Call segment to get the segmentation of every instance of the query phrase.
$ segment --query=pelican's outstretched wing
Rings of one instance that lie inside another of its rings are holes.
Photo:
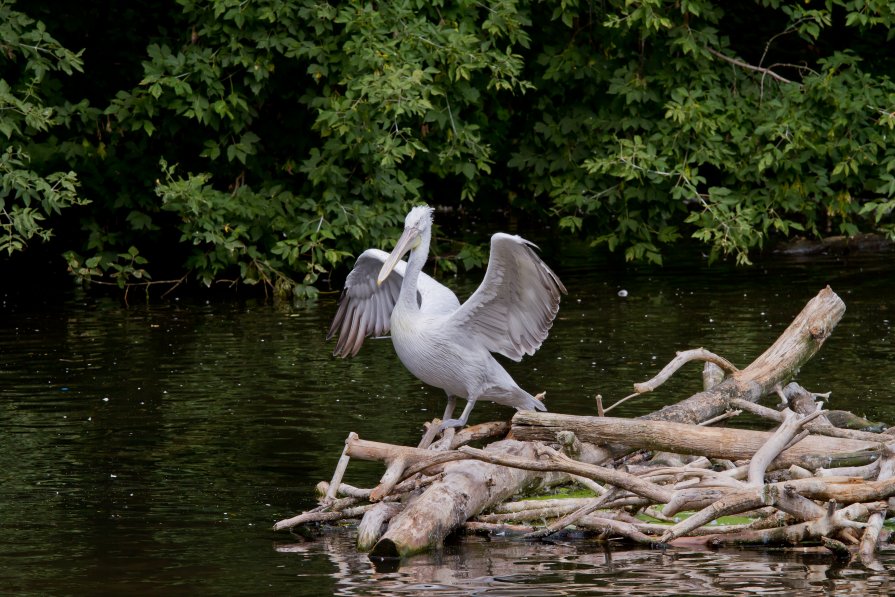
[[[531,355],[539,348],[547,336],[559,307],[560,293],[566,293],[566,289],[556,275],[540,258],[535,251],[536,245],[518,236],[499,233],[492,235],[489,262],[483,281],[474,293],[450,319],[458,334],[471,337],[492,352],[496,352],[518,362],[525,354]]]
[[[389,254],[377,249],[368,249],[358,257],[354,267],[346,278],[345,287],[340,298],[337,311],[327,335],[327,340],[339,334],[333,354],[342,358],[356,355],[368,335],[384,335],[389,333],[391,314],[398,297],[406,268],[406,261],[400,261],[390,276],[379,286],[376,282],[378,274]],[[453,292],[426,274],[421,272],[418,283],[418,300],[423,311],[434,312],[451,312],[459,307],[459,301]]]

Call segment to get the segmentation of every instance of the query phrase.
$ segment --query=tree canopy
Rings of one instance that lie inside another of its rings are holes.
[[[364,248],[392,239],[409,205],[422,201],[464,211],[507,209],[633,259],[659,262],[673,244],[695,238],[712,257],[729,257],[743,264],[771,238],[880,231],[894,237],[895,179],[895,83],[887,48],[893,38],[895,3],[875,0],[646,1],[537,0],[344,2],[312,0],[255,0],[92,2],[85,6],[54,0],[32,3],[0,0],[0,234],[0,251],[10,260],[39,242],[50,242],[78,277],[123,285],[184,276],[209,284],[222,279],[264,284],[282,295],[313,297],[321,280]],[[468,267],[484,260],[477,243],[447,250]]]

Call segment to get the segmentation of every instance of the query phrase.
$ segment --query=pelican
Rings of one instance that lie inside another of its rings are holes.
[[[516,361],[537,351],[547,336],[559,307],[560,295],[567,291],[556,275],[537,255],[534,244],[516,235],[497,233],[491,237],[489,263],[483,280],[477,290],[462,305],[453,292],[422,271],[429,251],[434,210],[427,206],[416,206],[406,216],[403,233],[390,254],[371,248],[360,255],[348,276],[327,339],[339,334],[333,354],[343,358],[356,355],[366,337],[390,334],[395,351],[405,367],[424,383],[444,390],[448,399],[440,430],[465,425],[477,400],[487,400],[519,410],[547,410],[542,402],[520,387],[491,353],[497,353]],[[460,418],[452,418],[457,397],[467,401]],[[401,259],[409,251],[408,262]]]

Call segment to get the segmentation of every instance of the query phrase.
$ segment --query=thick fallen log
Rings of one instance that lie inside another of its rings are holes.
[[[783,385],[792,379],[797,371],[816,354],[841,319],[846,310],[844,302],[828,286],[811,299],[779,338],[761,355],[745,368],[732,374],[711,389],[698,393],[685,400],[665,407],[643,417],[649,420],[662,420],[696,424],[714,417],[728,409],[730,400],[738,398],[753,402],[772,392],[777,385]]]
[[[381,501],[374,504],[372,508],[365,512],[357,530],[357,542],[358,548],[362,551],[366,551],[372,548],[381,536],[389,521],[403,510],[404,505],[397,502],[385,502]]]
[[[682,401],[641,417],[639,419],[695,424],[714,418],[731,409],[731,401],[738,400],[753,403],[790,380],[796,371],[818,351],[845,313],[845,304],[828,286],[811,299],[788,327],[768,349],[747,367],[731,374],[719,383]],[[602,452],[593,452],[589,461],[597,463],[632,451],[621,439],[620,444],[604,448]],[[655,390],[656,384],[645,382],[639,386]],[[516,416],[528,414],[520,411]]]
[[[520,440],[553,442],[560,431],[572,431],[581,441],[597,444],[624,444],[629,450],[642,449],[704,456],[717,459],[744,460],[751,458],[772,437],[770,432],[726,428],[718,428],[670,422],[612,417],[587,417],[544,412],[520,411],[512,419],[512,435]],[[829,468],[837,465],[837,454],[851,462],[857,453],[865,453],[868,459],[876,458],[881,443],[851,439],[824,437],[810,435],[780,453],[772,463],[777,469],[796,465],[814,470],[819,467]],[[886,440],[884,435],[877,442]]]
[[[373,547],[370,553],[370,557],[389,558],[402,557],[428,549],[435,545],[440,545],[449,533],[491,504],[503,501],[525,486],[535,487],[547,481],[545,475],[531,471],[491,465],[478,461],[448,463],[444,466],[442,479],[429,487],[392,520],[387,531]],[[535,448],[533,444],[511,440],[503,440],[489,445],[487,451],[527,458],[535,458]]]

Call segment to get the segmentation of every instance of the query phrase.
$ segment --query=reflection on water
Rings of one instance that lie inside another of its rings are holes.
[[[822,549],[691,551],[682,548],[668,550],[612,547],[593,541],[533,543],[465,537],[449,545],[440,553],[415,556],[405,561],[397,571],[379,573],[370,561],[355,550],[351,530],[329,530],[314,542],[277,544],[276,550],[309,562],[325,557],[332,565],[322,581],[332,584],[332,594],[348,596],[400,595],[498,595],[502,596],[601,595],[665,596],[686,595],[740,595],[754,593],[773,595],[888,595],[895,586],[890,573],[848,569],[835,562]],[[888,562],[895,562],[894,553],[887,553]]]
[[[437,554],[414,557],[395,572],[379,572],[353,547],[351,530],[330,530],[313,542],[270,532],[271,523],[314,505],[313,485],[329,477],[347,433],[355,431],[363,438],[408,443],[417,441],[422,423],[443,411],[443,394],[419,383],[401,368],[388,341],[372,341],[355,360],[333,360],[323,338],[334,309],[334,295],[309,308],[285,310],[250,301],[209,304],[177,300],[164,304],[124,307],[117,301],[75,295],[56,302],[4,297],[0,334],[0,523],[5,549],[0,552],[0,588],[15,594],[133,593],[137,594],[262,593],[378,595],[406,593],[523,595],[625,592],[635,595],[779,593],[856,595],[888,592],[887,576],[838,567],[825,552],[769,551],[606,550],[594,542],[536,543],[460,538]],[[578,269],[560,271],[568,290],[549,341],[535,357],[507,367],[522,386],[533,392],[545,390],[550,411],[593,414],[596,392],[608,404],[630,393],[631,384],[652,377],[678,350],[704,346],[743,366],[765,349],[812,296],[829,282],[848,305],[846,316],[822,350],[801,372],[800,381],[816,392],[832,391],[832,407],[850,408],[872,419],[894,421],[895,353],[892,328],[895,303],[895,267],[885,258],[736,270],[695,268],[644,273]],[[666,386],[617,410],[619,416],[636,416],[694,392],[700,385],[699,367],[691,364]],[[347,481],[371,485],[382,471],[375,463],[352,463]],[[483,402],[472,413],[473,422],[510,416],[508,409]]]

